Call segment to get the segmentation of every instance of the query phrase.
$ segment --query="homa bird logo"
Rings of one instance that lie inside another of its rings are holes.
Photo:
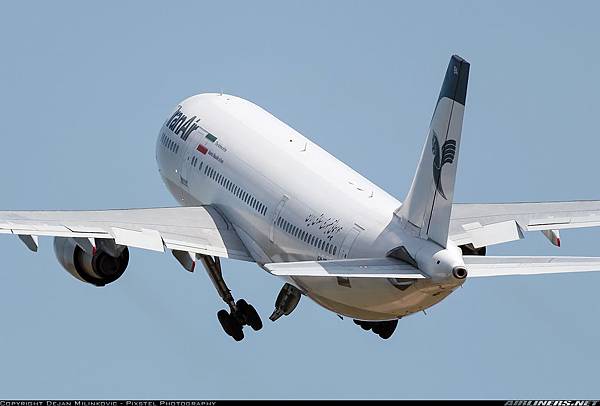
[[[447,200],[441,184],[441,177],[442,169],[445,164],[451,164],[453,163],[456,151],[456,140],[446,140],[440,150],[440,143],[434,130],[433,132],[432,142],[433,164],[433,177],[437,192],[445,199]]]

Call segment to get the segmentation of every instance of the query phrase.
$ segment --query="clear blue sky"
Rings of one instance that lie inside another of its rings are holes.
[[[457,53],[472,63],[456,194],[457,201],[478,202],[600,199],[598,176],[600,67],[598,9],[596,2],[356,2],[352,1],[196,2],[3,2],[0,20],[1,209],[80,209],[161,206],[175,204],[159,179],[154,158],[156,135],[169,111],[181,100],[195,93],[225,91],[258,103],[402,200],[408,189],[450,54]],[[79,283],[58,266],[47,238],[35,256],[14,237],[0,238],[0,398],[91,398],[389,398],[600,397],[598,366],[600,359],[600,274],[502,278],[468,281],[463,288],[429,311],[401,320],[393,338],[385,342],[303,298],[294,314],[274,324],[267,320],[282,282],[248,263],[224,261],[225,275],[236,296],[248,298],[263,316],[266,328],[238,343],[225,336],[215,317],[222,304],[205,273],[186,274],[171,256],[133,250],[129,269],[119,282],[101,289]],[[494,255],[600,255],[600,230],[564,231],[562,249],[553,248],[539,233],[527,235],[527,240],[489,249]]]

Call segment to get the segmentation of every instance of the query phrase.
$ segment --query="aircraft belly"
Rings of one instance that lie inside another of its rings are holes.
[[[459,285],[449,286],[439,286],[427,280],[416,280],[408,286],[404,281],[381,278],[353,278],[343,279],[332,277],[293,277],[295,284],[301,288],[307,296],[320,305],[338,314],[360,320],[387,320],[399,318],[425,309],[437,303],[449,295]]]

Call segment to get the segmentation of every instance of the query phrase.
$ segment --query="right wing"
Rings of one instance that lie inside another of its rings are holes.
[[[523,238],[523,232],[530,231],[542,231],[555,245],[559,245],[558,233],[554,230],[600,226],[600,201],[569,201],[565,202],[506,203],[478,204],[453,204],[450,225],[450,237],[457,245],[472,244],[475,248],[517,240]]]

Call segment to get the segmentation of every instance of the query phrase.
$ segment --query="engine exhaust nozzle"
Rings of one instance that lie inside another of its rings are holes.
[[[452,272],[454,277],[458,279],[462,279],[466,278],[468,273],[467,272],[466,268],[465,268],[461,266],[458,266],[454,267]]]

